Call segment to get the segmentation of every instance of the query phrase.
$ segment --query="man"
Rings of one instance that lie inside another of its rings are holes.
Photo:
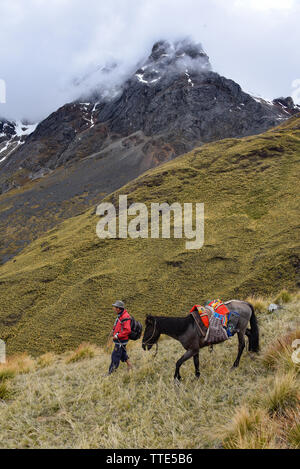
[[[112,305],[117,316],[111,335],[113,337],[113,341],[115,345],[114,349],[112,353],[111,364],[109,368],[109,374],[113,373],[118,367],[121,361],[126,362],[128,367],[128,372],[132,367],[127,354],[126,348],[131,330],[131,325],[130,316],[127,311],[123,302],[118,300]]]

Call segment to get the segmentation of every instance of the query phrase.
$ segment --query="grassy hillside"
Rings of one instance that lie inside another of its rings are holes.
[[[237,338],[215,347],[212,354],[207,348],[200,351],[201,378],[195,381],[192,360],[182,366],[183,382],[178,386],[173,383],[175,360],[184,352],[180,344],[168,338],[160,339],[158,355],[153,359],[153,352],[144,352],[139,343],[130,345],[130,355],[134,368],[129,374],[124,363],[112,377],[105,377],[111,356],[104,350],[89,346],[82,346],[76,351],[57,356],[49,353],[35,360],[25,355],[11,358],[7,365],[0,366],[0,448],[7,448],[237,448],[300,448],[300,435],[299,366],[292,361],[292,340],[300,338],[299,319],[299,294],[281,309],[269,315],[264,309],[275,297],[256,301],[261,332],[262,355],[253,357],[246,351],[242,358],[240,368],[230,373],[230,368],[237,352]]]
[[[84,341],[104,343],[113,321],[110,304],[117,298],[125,300],[130,312],[142,320],[146,313],[179,315],[186,314],[192,305],[213,297],[231,298],[275,292],[283,288],[292,290],[299,286],[299,209],[298,182],[300,154],[300,118],[294,118],[281,126],[260,135],[241,139],[228,139],[204,146],[146,173],[107,199],[118,201],[118,194],[128,194],[129,202],[205,202],[205,246],[199,250],[186,250],[184,239],[99,240],[95,232],[98,219],[93,209],[68,220],[31,244],[14,259],[0,267],[0,337],[7,341],[9,353],[27,351],[35,355],[50,350],[59,352],[73,348]]]

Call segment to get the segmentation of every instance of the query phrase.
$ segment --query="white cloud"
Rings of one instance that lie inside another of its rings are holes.
[[[107,2],[96,0],[28,0],[0,0],[0,78],[7,82],[7,104],[0,104],[0,114],[19,119],[25,117],[35,120],[44,117],[59,106],[73,99],[78,90],[72,84],[73,80],[84,76],[100,65],[116,60],[119,64],[118,73],[109,77],[114,83],[124,79],[129,72],[134,70],[136,63],[148,54],[154,41],[163,38],[174,39],[188,35],[201,42],[210,57],[214,70],[240,83],[244,89],[266,96],[291,95],[291,82],[300,76],[299,63],[299,52],[296,46],[300,43],[299,19],[299,2],[271,0],[189,0],[111,0]],[[97,73],[93,73],[88,83],[97,82]]]
[[[292,93],[292,97],[295,103],[300,104],[300,77],[292,82],[292,87],[293,91]]]
[[[290,9],[294,6],[295,2],[294,0],[236,0],[235,2],[235,6],[241,7],[252,8],[259,10],[273,10],[271,9],[277,10],[275,9],[283,10]]]

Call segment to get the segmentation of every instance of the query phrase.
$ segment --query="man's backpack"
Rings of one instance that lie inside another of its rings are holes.
[[[140,322],[136,320],[131,316],[131,332],[129,336],[129,339],[133,340],[137,340],[141,337],[143,328],[141,323]]]
[[[133,316],[130,316],[130,319],[131,331],[129,335],[129,339],[132,340],[138,340],[141,336],[143,328],[141,323],[139,321],[135,320]],[[129,317],[128,319],[124,319],[122,322],[129,320]]]

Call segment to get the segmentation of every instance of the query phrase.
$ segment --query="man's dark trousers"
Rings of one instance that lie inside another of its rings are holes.
[[[127,356],[126,346],[127,344],[116,343],[114,349],[112,353],[112,359],[111,364],[109,368],[109,375],[119,367],[120,361],[125,362],[129,359],[128,354]]]

